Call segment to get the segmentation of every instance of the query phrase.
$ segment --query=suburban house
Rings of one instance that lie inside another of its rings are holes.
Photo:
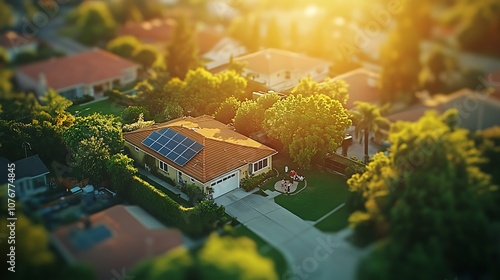
[[[154,169],[171,179],[178,184],[194,184],[202,188],[206,193],[208,189],[213,190],[213,196],[217,197],[239,187],[241,179],[251,175],[258,175],[272,170],[272,157],[277,151],[234,131],[226,125],[215,120],[210,116],[201,116],[199,117],[184,117],[160,124],[130,132],[124,134],[126,145],[135,161],[139,163],[147,169]]]
[[[280,92],[289,90],[298,84],[299,80],[304,77],[309,76],[315,81],[320,82],[324,80],[328,75],[331,64],[330,62],[296,53],[277,49],[266,49],[260,51],[235,58],[234,61],[241,62],[246,64],[242,74],[252,80],[263,85],[269,89]],[[215,72],[224,71],[226,67],[219,67],[210,71]]]
[[[46,177],[50,172],[46,165],[40,160],[38,154],[12,162],[15,164],[15,173],[16,177],[14,182],[16,194],[16,198],[23,200],[33,195],[46,191],[48,186]],[[8,179],[5,172],[5,176],[0,177],[0,189],[7,187]],[[0,156],[0,164],[6,171],[8,163],[12,163],[7,159]]]
[[[14,31],[8,31],[0,34],[0,46],[6,50],[7,54],[9,60],[14,60],[19,53],[28,52],[36,52],[39,44],[38,40],[31,38],[27,38]]]
[[[60,58],[54,58],[21,66],[15,69],[15,77],[18,84],[23,91],[33,91],[39,96],[43,95],[50,88],[55,90],[67,98],[72,100],[86,95],[98,97],[103,95],[104,91],[111,89],[116,86],[125,85],[135,81],[138,73],[139,65],[109,52],[96,48],[88,51]]]
[[[97,280],[121,279],[124,272],[122,268],[130,269],[146,258],[153,258],[166,253],[183,244],[182,233],[175,229],[167,228],[141,208],[137,206],[116,205],[103,211],[94,214],[80,222],[62,226],[51,232],[50,236],[52,243],[67,263],[71,264],[78,263],[85,263],[95,270]]]
[[[246,54],[247,52],[246,48],[242,44],[235,40],[229,37],[224,37],[204,53],[203,52],[202,56],[204,60],[208,61],[205,65],[208,71],[217,67],[228,63],[231,57],[237,57]]]
[[[486,86],[490,87],[492,91],[491,94],[493,97],[500,100],[500,70],[499,70],[492,72],[487,75],[484,82],[486,85]]]
[[[147,44],[153,45],[159,50],[164,51],[173,34],[174,29],[176,25],[176,20],[172,18],[165,19],[154,19],[150,21],[138,22],[128,22],[121,26],[117,32],[118,36],[132,36],[136,38],[141,42]]]
[[[485,91],[474,91],[470,89],[463,89],[448,95],[437,95],[433,97],[429,97],[418,104],[409,107],[401,111],[392,114],[386,117],[392,122],[399,121],[408,121],[412,122],[416,121],[428,111],[433,110],[441,114],[449,109],[454,108],[458,110],[459,119],[458,126],[472,131],[481,130],[500,125],[500,100],[490,97]]]
[[[379,104],[381,100],[381,92],[378,86],[379,74],[368,70],[363,68],[360,68],[335,77],[333,80],[343,80],[349,84],[348,93],[349,91],[349,97],[346,104],[346,108],[350,109],[354,107],[354,102],[358,101]]]

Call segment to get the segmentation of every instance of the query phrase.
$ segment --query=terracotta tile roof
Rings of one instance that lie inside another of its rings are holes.
[[[246,68],[254,72],[265,74],[270,74],[283,70],[296,71],[294,70],[303,71],[309,71],[330,63],[327,61],[288,51],[273,49],[266,49],[260,51],[235,58],[235,61],[242,61],[248,63]]]
[[[48,86],[56,90],[62,89],[81,84],[90,84],[110,79],[121,78],[124,70],[133,67],[139,67],[134,63],[109,52],[96,48],[92,50],[65,57],[57,58],[53,58],[46,60],[21,66],[16,68],[16,72],[20,72],[28,76],[33,80],[38,81],[43,73]]]
[[[206,28],[198,32],[197,37],[199,52],[200,56],[208,52],[213,48],[214,48],[217,43],[221,41],[224,37],[222,33],[218,31],[213,28]]]
[[[88,264],[96,271],[97,279],[110,279],[114,277],[111,270],[115,269],[120,274],[123,267],[130,269],[145,258],[158,256],[182,245],[182,233],[174,229],[159,228],[151,229],[145,227],[135,215],[139,214],[147,219],[153,218],[138,206],[129,206],[117,205],[89,217],[91,222],[91,229],[85,229],[81,222],[60,227],[51,233],[51,237],[56,247],[69,262],[79,262]],[[74,236],[91,237],[94,228],[102,228],[111,233],[110,237],[93,244],[86,238],[77,241]]]
[[[124,36],[128,35],[133,36],[145,43],[166,43],[170,41],[173,34],[174,29],[176,25],[176,21],[171,18],[166,19],[156,19],[149,21],[138,23],[132,22],[127,23],[120,28],[118,32],[118,36]]]
[[[363,68],[360,68],[335,77],[333,80],[342,80],[346,81],[349,85],[348,91],[349,93],[349,97],[346,106],[349,109],[354,107],[354,101],[360,101],[364,102],[377,103],[381,101],[381,92],[377,85],[377,83],[380,75],[376,73]]]
[[[434,110],[441,114],[447,110],[453,108],[457,109],[459,114],[459,126],[472,131],[478,130],[478,122],[480,122],[480,129],[485,129],[494,126],[500,125],[500,101],[496,99],[487,96],[481,92],[475,92],[470,89],[463,89],[448,95],[437,95],[430,99],[401,111],[387,116],[388,119],[393,122],[398,121],[407,121],[412,122],[416,121],[428,111]]]
[[[275,150],[236,132],[209,116],[201,116],[196,118],[190,117],[181,118],[147,128],[138,130],[132,132],[124,133],[124,137],[126,141],[155,157],[162,160],[168,164],[199,181],[204,183],[245,165],[275,154]],[[166,127],[168,127],[202,144],[205,147],[185,165],[181,167],[160,154],[140,143],[152,132]]]
[[[16,48],[14,47],[22,46],[37,42],[37,40],[33,38],[29,38],[25,37],[14,31],[7,31],[7,32],[0,34],[0,46],[1,46],[7,49]]]

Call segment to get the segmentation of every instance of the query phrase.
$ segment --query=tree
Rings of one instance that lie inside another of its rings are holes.
[[[126,188],[138,171],[133,164],[134,160],[127,156],[119,153],[112,156],[108,161],[106,166],[107,168],[107,172],[109,176],[111,184],[115,190],[119,193],[126,191]]]
[[[417,35],[416,28],[410,21],[405,21],[406,24],[401,23],[389,36],[387,42],[382,46],[380,55],[381,67],[380,86],[384,101],[387,102],[401,101],[408,102],[414,102],[416,99],[415,93],[418,88],[418,74],[422,70],[419,59],[420,55],[420,39]],[[407,34],[415,34],[415,36],[407,36]]]
[[[153,66],[154,63],[159,60],[160,55],[156,48],[154,46],[148,45],[142,45],[133,52],[132,59],[136,62],[140,63],[143,67],[144,69],[148,69]]]
[[[227,68],[229,71],[233,71],[237,73],[238,75],[242,75],[244,68],[247,66],[248,62],[242,61],[235,61],[233,55],[231,55],[228,63]]]
[[[41,115],[49,114],[50,118],[45,120],[49,122],[59,129],[69,128],[74,122],[75,119],[73,115],[66,110],[74,103],[59,94],[59,93],[53,90],[48,90],[44,95],[39,98],[41,102],[40,106],[35,106],[35,110],[33,114],[33,119],[38,119],[39,121],[43,121],[43,117],[40,119]]]
[[[138,39],[132,36],[121,36],[114,39],[107,43],[106,47],[106,51],[107,50],[117,55],[128,59],[132,59],[134,53],[142,44]]]
[[[234,117],[234,126],[236,131],[244,135],[249,136],[253,133],[262,129],[262,125],[264,118],[264,110],[256,101],[248,100],[241,103]]]
[[[434,112],[428,113],[415,123],[399,122],[392,127],[389,139],[392,144],[387,155],[380,153],[376,155],[363,174],[355,174],[348,181],[350,190],[361,194],[364,201],[364,209],[353,213],[349,220],[357,233],[370,233],[378,240],[368,258],[361,264],[359,272],[360,279],[427,279],[433,277],[444,279],[468,277],[480,279],[499,276],[492,256],[494,252],[490,244],[498,244],[494,227],[490,225],[484,211],[481,198],[489,196],[494,191],[487,176],[479,170],[480,155],[465,130],[456,128],[448,118],[458,116],[456,110],[441,118]]]
[[[84,179],[88,178],[91,182],[100,183],[107,178],[107,163],[110,159],[110,150],[102,138],[98,138],[94,135],[89,138],[83,139],[79,142],[78,148],[73,152],[70,165],[72,169],[73,175],[80,179]]]
[[[308,169],[314,156],[323,160],[327,153],[336,151],[343,141],[346,129],[351,125],[351,121],[346,110],[339,101],[322,94],[305,97],[298,95],[291,95],[277,102],[265,112],[264,128],[268,135],[282,142],[293,160],[298,164],[300,168]]]
[[[77,151],[82,141],[89,138],[94,137],[97,139],[102,139],[104,146],[108,147],[110,155],[117,153],[123,148],[124,144],[121,125],[114,117],[107,115],[103,115],[95,113],[84,117],[77,117],[75,123],[63,133],[63,137],[64,141],[73,151]]]
[[[351,111],[353,118],[353,122],[355,126],[355,133],[356,137],[360,142],[364,140],[364,149],[365,163],[367,163],[369,159],[368,149],[369,145],[369,135],[372,131],[376,135],[375,138],[380,138],[382,130],[386,129],[388,130],[390,125],[388,120],[382,116],[380,110],[377,106],[367,102],[359,102],[357,101],[354,103],[356,107]]]
[[[241,103],[239,100],[234,97],[229,97],[221,103],[221,104],[216,111],[214,115],[214,116],[216,120],[226,124],[232,123],[238,109]]]
[[[289,92],[293,95],[301,95],[305,97],[318,94],[323,94],[333,99],[338,100],[344,105],[345,105],[349,97],[348,90],[349,85],[345,81],[341,80],[333,80],[328,78],[323,82],[319,83],[315,81],[310,77],[306,77],[300,79],[299,83]]]
[[[78,7],[77,18],[78,16],[77,24],[79,31],[79,40],[86,45],[93,45],[101,41],[105,41],[113,37],[115,32],[116,24],[108,8],[104,2],[87,2]]]
[[[12,7],[7,3],[3,0],[1,1],[0,2],[0,29],[11,26],[13,24],[14,18],[13,14],[14,15]]]
[[[245,91],[247,84],[247,80],[235,71],[228,70],[230,71],[224,71],[216,74],[217,83],[216,87],[219,94],[214,96],[215,102],[220,103],[226,98],[233,96],[234,97],[241,101],[247,97]]]
[[[198,60],[198,49],[196,39],[195,29],[190,25],[186,16],[185,15],[178,18],[177,23],[173,32],[173,36],[171,41],[167,48],[166,60],[165,64],[171,77],[178,77],[182,79],[185,77],[189,69],[192,69],[197,66]]]
[[[252,240],[245,237],[241,238],[223,237],[212,234],[204,246],[197,251],[192,252],[182,247],[174,250],[166,254],[155,259],[144,262],[137,266],[133,274],[141,279],[157,280],[162,279],[182,280],[193,279],[242,279],[254,279],[271,280],[278,279],[272,261],[259,255],[255,244]]]
[[[128,124],[133,123],[138,121],[140,115],[143,114],[144,119],[149,119],[149,112],[146,107],[140,106],[129,106],[123,110],[121,114],[121,118],[124,124]]]
[[[422,88],[428,90],[431,94],[440,93],[448,93],[450,88],[449,85],[454,82],[451,74],[458,70],[455,64],[453,59],[444,53],[442,49],[438,47],[434,47],[425,59],[422,71],[420,73],[420,83]]]
[[[178,104],[176,103],[168,103],[165,108],[163,112],[161,114],[161,122],[169,121],[175,119],[179,118],[183,116],[184,116],[184,111],[182,107]]]
[[[127,124],[123,125],[123,130],[124,132],[128,132],[143,128],[151,126],[155,124],[155,121],[144,121],[143,113],[140,113],[136,122],[129,124]]]
[[[271,18],[268,23],[267,28],[265,43],[267,48],[281,48],[283,44],[281,35],[281,31],[279,26],[278,23],[275,18]]]

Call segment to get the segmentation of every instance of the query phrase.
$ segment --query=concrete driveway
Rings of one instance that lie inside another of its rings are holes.
[[[284,275],[280,275],[280,279],[300,279],[329,280],[333,279],[346,280],[355,279],[356,268],[360,259],[366,254],[366,250],[359,249],[350,245],[345,239],[351,233],[349,229],[333,234],[324,233],[314,227],[312,222],[303,220],[274,202],[274,199],[269,199],[260,195],[248,193],[241,189],[236,189],[216,199],[217,204],[224,205],[228,214],[236,218],[243,224],[271,245],[281,251],[289,263],[291,269]]]

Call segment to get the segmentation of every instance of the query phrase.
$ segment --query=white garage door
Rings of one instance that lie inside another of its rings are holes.
[[[239,187],[239,177],[237,172],[231,174],[221,178],[211,184],[212,188],[214,189],[214,193],[213,197],[216,198],[226,193]]]

